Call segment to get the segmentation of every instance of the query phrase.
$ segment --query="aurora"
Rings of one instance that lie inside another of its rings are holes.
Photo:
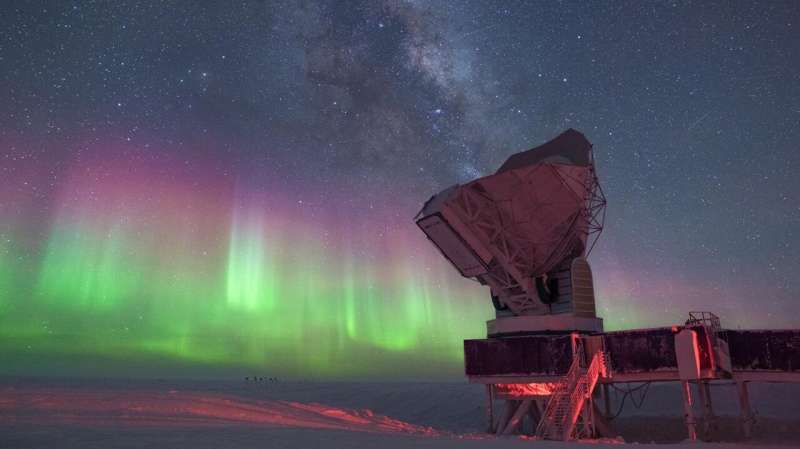
[[[369,376],[391,372],[375,361],[397,359],[404,354],[426,354],[439,367],[458,368],[463,338],[480,336],[491,309],[479,290],[450,275],[450,270],[432,251],[428,251],[410,227],[400,227],[385,238],[330,232],[344,227],[332,221],[314,227],[302,219],[302,212],[277,195],[241,195],[234,188],[229,199],[205,197],[172,178],[138,168],[135,175],[122,163],[114,168],[102,167],[106,179],[97,182],[91,171],[77,170],[55,196],[61,199],[28,276],[12,276],[10,260],[17,258],[8,242],[4,248],[0,281],[7,307],[0,319],[4,342],[25,341],[29,350],[44,358],[58,354],[78,357],[126,355],[146,359],[163,357],[183,363],[222,366],[233,372],[256,370],[313,377]],[[25,312],[37,308],[37,320],[25,319]],[[23,230],[6,233],[11,243]],[[90,200],[80,193],[97,192]]]

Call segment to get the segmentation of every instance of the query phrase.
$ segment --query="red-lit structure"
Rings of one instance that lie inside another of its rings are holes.
[[[721,327],[719,318],[709,312],[691,312],[685,324],[662,328],[603,332],[602,319],[596,316],[592,273],[586,258],[602,230],[606,202],[595,171],[591,144],[580,132],[570,129],[543,145],[511,156],[495,174],[446,189],[426,202],[416,219],[420,228],[462,275],[489,286],[497,317],[487,323],[487,339],[464,341],[465,370],[470,382],[486,385],[488,430],[502,435],[517,431],[524,420],[530,420],[537,437],[562,440],[614,434],[607,420],[611,410],[608,386],[614,383],[681,381],[688,437],[697,439],[697,422],[694,415],[692,384],[700,398],[705,436],[715,421],[708,383],[721,379],[733,380],[738,389],[744,435],[749,437],[753,420],[747,389],[748,381],[800,382],[800,330],[727,330]],[[495,419],[495,400],[505,400],[505,413]],[[598,395],[604,411],[597,406]]]

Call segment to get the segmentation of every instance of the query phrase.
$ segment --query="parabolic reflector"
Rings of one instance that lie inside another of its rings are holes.
[[[466,184],[453,186],[432,197],[423,207],[416,222],[430,239],[463,275],[491,286],[494,295],[501,297],[518,314],[548,314],[540,282],[537,290],[537,280],[560,270],[568,270],[573,259],[585,256],[602,228],[602,218],[605,202],[595,175],[591,144],[580,132],[571,129],[537,148],[511,155],[495,174],[477,179]],[[526,301],[534,297],[542,301]]]

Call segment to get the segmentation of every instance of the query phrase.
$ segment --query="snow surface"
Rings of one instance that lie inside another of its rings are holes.
[[[515,448],[559,448],[589,445],[593,448],[621,448],[621,442],[612,440],[565,443],[533,440],[526,436],[496,437],[484,434],[484,387],[463,382],[443,383],[344,383],[212,381],[1,378],[0,383],[0,448],[108,448],[159,447],[182,448]],[[720,427],[714,436],[719,443],[703,443],[703,448],[800,447],[800,385],[751,384],[751,402],[758,416],[754,440],[744,443],[740,441],[736,390],[729,384],[712,387],[715,411],[720,417]],[[626,441],[641,443],[660,442],[659,448],[697,447],[685,441],[680,392],[675,384],[652,384],[643,403],[638,409],[644,387],[629,395],[623,413],[612,422]],[[615,407],[623,396],[617,393]]]

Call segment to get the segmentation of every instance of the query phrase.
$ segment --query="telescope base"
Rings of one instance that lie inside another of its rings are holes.
[[[603,332],[603,319],[594,317],[581,317],[568,314],[558,314],[554,315],[540,315],[499,317],[493,320],[487,321],[487,337],[492,337],[535,334],[540,333],[569,333],[573,332],[588,333],[596,333]]]

